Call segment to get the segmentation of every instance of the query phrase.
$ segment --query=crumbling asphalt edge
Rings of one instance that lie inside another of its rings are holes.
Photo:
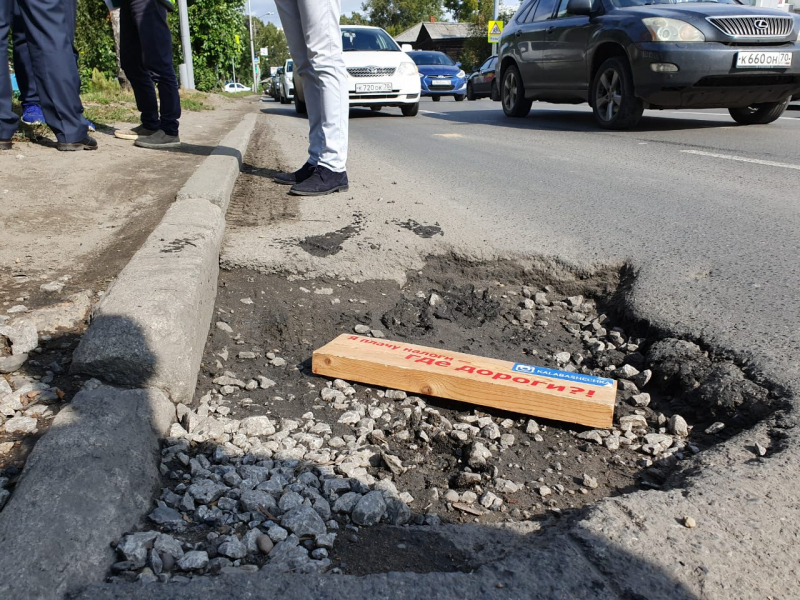
[[[92,322],[73,358],[72,372],[91,375],[102,382],[85,387],[55,419],[49,432],[39,441],[30,456],[13,495],[0,516],[0,598],[56,600],[70,589],[102,580],[115,556],[108,544],[132,526],[147,511],[158,479],[158,440],[166,434],[175,417],[174,403],[191,400],[215,303],[219,253],[229,199],[258,116],[251,112],[226,136],[189,179],[158,226],[120,274],[94,312]]]

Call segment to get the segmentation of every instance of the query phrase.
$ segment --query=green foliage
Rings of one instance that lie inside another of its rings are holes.
[[[369,25],[371,24],[368,18],[360,13],[353,11],[349,17],[345,15],[341,15],[340,20],[340,25]]]
[[[77,0],[75,46],[79,53],[78,64],[83,85],[87,86],[95,69],[104,74],[114,77],[117,71],[114,39],[108,10],[102,0]]]
[[[254,29],[255,51],[258,58],[259,49],[264,47],[268,48],[268,57],[260,57],[260,79],[263,80],[269,77],[270,73],[270,67],[275,66],[282,66],[290,56],[286,39],[283,30],[270,23],[263,24],[260,20],[253,18]]]
[[[442,19],[444,12],[442,0],[366,0],[361,7],[370,24],[381,27],[387,31],[392,36],[396,35],[422,21],[428,21],[431,15],[438,20]]]

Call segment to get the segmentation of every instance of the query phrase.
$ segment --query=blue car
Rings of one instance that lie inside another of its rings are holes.
[[[419,70],[422,96],[430,96],[433,101],[439,101],[442,96],[453,96],[456,101],[463,101],[466,96],[466,74],[460,67],[460,63],[453,62],[451,58],[442,52],[432,51],[409,51],[408,55],[416,64]]]

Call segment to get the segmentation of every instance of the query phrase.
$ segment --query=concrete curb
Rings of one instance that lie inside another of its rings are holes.
[[[257,116],[249,113],[206,159],[178,194],[178,199],[121,273],[97,308],[91,324],[73,358],[72,371],[131,388],[126,390],[103,385],[81,391],[55,420],[51,429],[37,444],[28,461],[13,496],[0,515],[0,598],[57,599],[70,589],[101,581],[115,557],[108,544],[132,527],[148,509],[159,480],[159,439],[165,437],[175,417],[174,403],[191,400],[215,303],[220,247],[225,226],[225,213]]]

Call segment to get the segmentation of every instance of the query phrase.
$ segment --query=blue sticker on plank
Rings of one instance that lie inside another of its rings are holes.
[[[603,387],[612,386],[615,382],[611,379],[599,377],[578,373],[557,370],[548,368],[516,363],[512,370],[516,372],[547,377],[554,378],[580,383]]]

